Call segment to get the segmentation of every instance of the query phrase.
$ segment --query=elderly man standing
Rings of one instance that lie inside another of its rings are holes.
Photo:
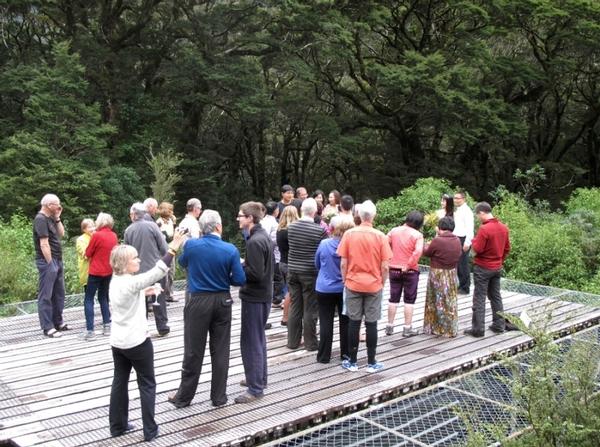
[[[187,240],[183,254],[179,257],[179,264],[187,270],[188,296],[184,309],[184,354],[180,385],[176,393],[169,396],[168,401],[178,408],[189,406],[195,394],[202,368],[208,333],[212,370],[211,391],[210,395],[213,406],[221,406],[227,403],[226,388],[229,364],[232,306],[233,301],[230,292],[230,286],[242,286],[245,282],[246,278],[240,262],[240,253],[234,245],[221,240],[222,230],[222,222],[219,213],[213,210],[206,210],[200,219],[203,238]]]
[[[473,299],[472,327],[464,332],[468,336],[483,337],[485,333],[485,300],[487,296],[490,301],[493,317],[492,325],[488,327],[492,332],[501,333],[505,331],[505,319],[499,314],[504,311],[500,289],[500,281],[503,264],[510,251],[509,229],[492,215],[492,209],[488,202],[479,202],[475,208],[475,214],[482,224],[473,240],[471,247],[475,253],[474,262],[474,281],[475,285]]]
[[[155,222],[154,217],[156,215],[158,207],[158,202],[156,199],[152,198],[148,198],[144,200],[143,204],[146,210],[146,215],[145,213],[144,218],[145,220]]]
[[[345,286],[347,313],[350,320],[349,325],[348,341],[350,357],[342,362],[342,368],[353,372],[358,371],[357,358],[361,320],[365,316],[366,336],[368,359],[367,372],[376,372],[383,369],[383,364],[376,361],[377,335],[377,322],[381,317],[382,290],[388,276],[389,264],[392,254],[387,237],[381,232],[373,228],[372,223],[376,214],[376,207],[372,201],[368,200],[361,204],[359,211],[361,222],[360,226],[350,229],[344,234],[337,251],[341,258],[341,271]]]
[[[132,205],[130,212],[132,223],[126,228],[124,236],[124,243],[133,246],[138,252],[139,257],[141,261],[139,273],[143,273],[153,268],[158,261],[164,256],[168,249],[167,243],[157,224],[153,220],[146,220],[147,209],[143,204],[138,202]],[[168,324],[167,310],[164,293],[162,292],[156,297],[158,305],[153,307],[153,311],[159,336],[166,336],[170,331]],[[160,282],[164,290],[164,277]]]
[[[33,235],[36,257],[36,264],[39,274],[39,281],[37,298],[38,304],[38,312],[41,328],[47,337],[56,338],[62,336],[61,331],[68,330],[68,326],[63,321],[63,314],[65,294],[63,262],[62,261],[62,248],[60,240],[64,235],[65,231],[61,218],[62,208],[59,198],[53,194],[45,194],[41,201],[41,209],[34,219],[33,224]]]
[[[326,231],[318,224],[313,221],[317,210],[317,203],[312,197],[304,200],[301,207],[302,218],[294,222],[288,227],[289,252],[288,257],[289,285],[291,300],[291,306],[288,321],[288,337],[287,348],[294,349],[299,347],[302,335],[304,335],[304,346],[307,351],[318,351],[318,342],[316,332],[316,325],[318,318],[318,309],[317,294],[315,289],[317,274],[315,263],[315,255],[321,240],[327,237]]]
[[[188,230],[190,237],[196,239],[200,237],[200,228],[199,224],[198,219],[202,211],[202,206],[200,200],[196,198],[192,198],[187,201],[186,206],[187,214],[181,221],[178,228]]]
[[[263,397],[263,392],[267,385],[267,360],[265,328],[270,311],[273,292],[273,274],[274,262],[272,241],[260,224],[264,211],[264,206],[258,202],[246,202],[240,206],[237,219],[241,230],[248,234],[246,241],[246,257],[243,268],[246,275],[246,284],[240,289],[239,294],[242,303],[241,312],[241,327],[240,340],[241,354],[246,378],[240,384],[248,388],[247,392],[235,397],[235,403],[248,403]]]

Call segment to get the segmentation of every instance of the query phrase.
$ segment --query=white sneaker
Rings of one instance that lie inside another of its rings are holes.
[[[353,363],[349,361],[351,360],[346,359],[342,361],[342,368],[347,370],[351,372],[357,372],[359,368],[358,369],[357,363]]]
[[[85,340],[89,340],[95,337],[95,332],[93,331],[87,331],[87,330],[80,334],[79,337],[80,339]]]
[[[367,372],[369,373],[373,373],[381,371],[384,367],[383,363],[377,362],[373,364],[369,364],[366,369]]]

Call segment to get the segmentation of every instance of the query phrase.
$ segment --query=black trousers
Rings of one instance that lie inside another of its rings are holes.
[[[500,289],[501,269],[497,270],[488,270],[475,264],[474,269],[474,281],[475,285],[473,297],[472,331],[481,333],[485,332],[485,315],[486,295],[490,301],[493,317],[493,327],[501,331],[505,329],[505,319],[498,313],[503,311],[503,306]]]
[[[147,440],[151,439],[156,435],[158,428],[154,418],[155,414],[155,403],[156,385],[154,371],[153,344],[148,337],[141,345],[128,349],[121,349],[112,347],[114,366],[114,374],[110,396],[109,415],[110,432],[112,436],[119,436],[125,432],[128,421],[128,406],[129,402],[128,385],[131,369],[135,369],[140,396],[144,438]]]
[[[304,346],[307,351],[316,351],[318,348],[318,342],[316,332],[316,328],[318,317],[318,311],[317,294],[315,290],[316,279],[316,275],[290,272],[288,285],[290,290],[291,302],[288,319],[288,338],[287,347],[291,349],[295,349],[299,347],[303,335],[304,337]]]
[[[458,287],[458,292],[467,294],[470,293],[471,276],[470,275],[470,261],[469,257],[470,249],[466,252],[462,251],[462,253],[457,266],[457,274],[459,282]],[[465,241],[465,237],[459,237],[461,244],[461,251]]]
[[[267,386],[268,377],[267,358],[267,351],[265,331],[265,325],[268,319],[271,307],[271,302],[257,303],[242,300],[242,305],[240,343],[241,353],[244,370],[249,393],[253,395],[262,395],[264,390]]]
[[[191,293],[186,300],[184,311],[184,356],[182,365],[181,382],[175,397],[176,402],[183,406],[188,404],[193,400],[198,384],[202,368],[208,334],[210,334],[209,347],[211,356],[212,376],[210,397],[214,405],[224,405],[227,401],[226,388],[229,366],[232,308],[232,300],[229,291],[213,293]]]
[[[166,300],[166,288],[168,287],[166,284],[166,277],[164,277],[159,281],[163,290],[156,298],[156,302],[158,303],[158,306],[152,306],[152,311],[154,315],[156,327],[159,332],[169,331],[170,329],[168,325],[168,318]],[[149,304],[154,298],[150,295],[147,299]]]
[[[348,317],[342,314],[343,302],[342,292],[336,293],[325,293],[317,292],[318,296],[319,317],[320,333],[317,357],[317,362],[323,363],[327,363],[331,360],[331,355],[333,339],[334,317],[337,309],[339,320],[340,354],[342,360],[349,356],[348,347]]]

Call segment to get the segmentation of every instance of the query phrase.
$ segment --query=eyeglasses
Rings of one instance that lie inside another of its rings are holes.
[[[463,200],[464,198],[465,197],[459,196],[454,196],[454,200]]]
[[[242,214],[241,213],[237,215],[237,219],[250,217],[248,215]]]

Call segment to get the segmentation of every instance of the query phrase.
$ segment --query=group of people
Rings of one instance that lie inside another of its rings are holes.
[[[470,292],[470,251],[474,251],[474,290],[472,326],[465,334],[481,338],[485,332],[485,296],[489,297],[493,313],[492,332],[504,332],[499,282],[502,264],[510,249],[508,229],[492,215],[490,204],[477,203],[474,213],[482,225],[474,236],[474,216],[462,191],[442,196],[442,208],[437,214],[437,237],[425,244],[421,230],[425,217],[419,210],[408,213],[404,223],[385,234],[373,227],[377,209],[370,199],[356,205],[351,197],[332,190],[328,196],[317,190],[309,198],[306,188],[283,185],[279,202],[247,202],[240,205],[237,220],[245,241],[245,260],[235,246],[222,240],[223,224],[218,211],[202,209],[200,200],[193,198],[186,203],[187,214],[177,227],[171,211],[154,220],[158,205],[153,198],[131,206],[131,224],[124,233],[124,244],[118,245],[111,216],[101,212],[95,222],[84,220],[77,247],[81,257],[80,272],[87,272],[85,292],[86,339],[94,336],[93,301],[97,291],[103,322],[103,333],[109,335],[115,364],[109,415],[111,435],[118,436],[132,429],[127,418],[128,401],[127,385],[132,367],[136,370],[141,399],[144,438],[149,441],[159,435],[154,418],[155,384],[152,344],[147,331],[147,297],[155,297],[154,315],[159,336],[169,334],[165,300],[166,279],[180,247],[184,248],[177,261],[186,271],[187,282],[184,311],[184,350],[179,388],[167,398],[177,408],[189,406],[196,393],[208,336],[212,370],[210,398],[214,407],[227,403],[226,386],[229,366],[232,308],[231,286],[238,286],[241,303],[240,347],[245,376],[240,385],[247,390],[235,398],[235,403],[247,403],[262,398],[268,382],[266,331],[271,308],[283,307],[282,325],[287,326],[287,348],[315,351],[317,363],[331,362],[335,314],[339,320],[339,354],[342,368],[352,372],[359,371],[357,356],[364,322],[367,356],[366,372],[374,373],[384,368],[377,359],[378,321],[381,317],[383,288],[389,276],[390,290],[386,335],[394,334],[396,307],[404,297],[404,326],[401,334],[407,338],[419,333],[411,326],[419,279],[419,261],[422,255],[430,258],[423,328],[423,333],[454,337],[458,331],[457,294]],[[68,328],[62,317],[64,294],[60,240],[64,234],[59,197],[49,194],[42,199],[42,207],[34,222],[34,235],[40,279],[38,301],[41,328],[48,337],[57,337]]]

